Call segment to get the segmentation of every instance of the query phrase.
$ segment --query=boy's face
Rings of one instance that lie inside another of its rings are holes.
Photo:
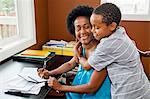
[[[103,38],[108,36],[111,35],[112,31],[115,30],[116,26],[116,23],[113,22],[112,24],[108,25],[107,24],[102,22],[103,16],[101,15],[96,14],[92,14],[91,19],[90,17],[90,21],[92,25],[92,29],[93,37],[94,35],[95,39],[100,40]]]
[[[86,45],[90,43],[90,41],[94,38],[92,33],[91,32],[91,25],[89,21],[91,21],[87,18],[88,17],[80,16],[76,18],[74,22],[75,31],[76,37],[81,43]]]

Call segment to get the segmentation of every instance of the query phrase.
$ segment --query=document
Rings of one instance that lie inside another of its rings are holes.
[[[18,75],[23,78],[27,80],[27,81],[36,82],[34,83],[46,82],[47,80],[42,78],[38,76],[37,69],[39,68],[34,68],[27,67],[23,68],[23,69]]]
[[[12,78],[5,82],[4,92],[18,92],[30,94],[34,94],[37,95],[40,91],[41,87],[45,85],[45,82],[48,80],[39,77],[37,73],[37,68],[25,67],[20,73],[16,75]]]
[[[37,95],[40,91],[41,87],[45,85],[44,81],[43,83],[36,83],[30,82],[21,77],[17,75],[16,76],[8,80],[5,85],[4,92],[8,92],[6,91],[13,92],[19,92],[24,93],[33,94]]]

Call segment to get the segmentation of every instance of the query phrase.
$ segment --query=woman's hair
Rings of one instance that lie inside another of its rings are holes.
[[[84,16],[88,18],[90,22],[90,16],[91,16],[94,9],[92,7],[81,5],[83,6],[80,5],[75,8],[68,14],[67,19],[67,28],[69,32],[70,33],[75,36],[75,31],[74,22],[76,18],[80,16]]]
[[[108,24],[106,25],[110,25],[113,21],[114,22],[118,25],[119,25],[121,18],[121,12],[119,8],[114,4],[110,3],[105,3],[101,5],[96,8],[93,12],[93,13],[98,14],[103,16],[103,18],[102,22]]]

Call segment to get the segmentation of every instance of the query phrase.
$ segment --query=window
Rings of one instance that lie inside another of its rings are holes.
[[[34,4],[34,0],[0,0],[0,62],[5,59],[27,48],[31,46],[36,43],[35,26]]]
[[[150,21],[150,1],[148,0],[101,0],[101,3],[108,2],[110,2],[116,4],[120,9],[122,13],[122,20],[127,20],[142,21]]]

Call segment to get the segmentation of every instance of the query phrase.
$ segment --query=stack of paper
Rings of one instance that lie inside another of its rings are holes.
[[[61,45],[59,44],[65,45],[69,43],[63,40],[58,41],[56,40],[49,40],[51,41],[47,42],[47,44],[53,44],[51,45],[56,44]]]
[[[6,82],[5,89],[4,91],[6,92],[9,91],[14,92],[18,92],[30,94],[34,94],[37,95],[40,91],[41,87],[45,85],[45,83],[43,83],[47,80],[40,78],[37,74],[37,68],[24,68],[21,73],[15,76],[14,78],[10,79]]]
[[[73,56],[74,55],[73,50],[73,46],[74,48],[75,42],[74,44],[72,40],[72,42],[68,42],[61,40],[62,41],[51,40],[50,41],[43,45],[42,47],[43,51],[46,51],[55,52],[56,55]]]

